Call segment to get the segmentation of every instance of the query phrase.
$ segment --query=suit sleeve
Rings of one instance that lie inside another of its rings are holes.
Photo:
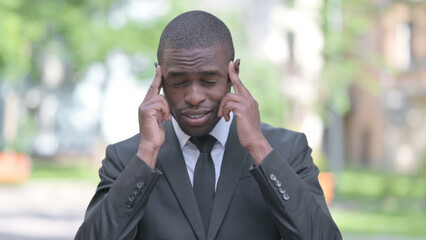
[[[318,176],[319,170],[314,164],[311,157],[311,150],[308,145],[305,134],[299,133],[296,137],[293,147],[288,159],[284,159],[280,153],[274,149],[258,166],[254,167],[250,170],[252,174],[258,183],[265,200],[272,212],[282,239],[286,240],[291,239],[321,239],[325,240],[342,239],[340,232],[333,220],[330,214],[321,188],[318,181]]]
[[[162,173],[158,170],[152,168],[135,155],[126,165],[122,163],[118,157],[114,145],[112,145],[107,148],[106,158],[102,161],[102,166],[99,171],[100,181],[95,194],[90,203],[86,212],[84,221],[76,234],[75,239],[133,239],[137,232],[137,223],[142,219],[147,203],[150,194]]]

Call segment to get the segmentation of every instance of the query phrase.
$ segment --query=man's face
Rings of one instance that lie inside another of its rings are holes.
[[[217,115],[221,100],[230,89],[230,83],[228,80],[228,61],[221,47],[215,46],[205,48],[190,48],[180,49],[164,48],[162,66],[163,82],[163,88],[164,94],[168,102],[171,113],[177,121],[182,130],[190,136],[202,136],[208,134],[214,127],[219,120]]]

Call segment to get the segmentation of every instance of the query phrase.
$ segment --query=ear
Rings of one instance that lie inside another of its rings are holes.
[[[240,59],[236,59],[234,63],[234,67],[235,71],[237,74],[238,76],[239,74],[239,69],[240,63]]]

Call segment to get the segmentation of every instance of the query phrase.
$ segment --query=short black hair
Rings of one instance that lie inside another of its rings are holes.
[[[209,13],[202,11],[190,11],[182,14],[173,19],[165,28],[162,33],[159,43],[157,54],[157,58],[161,66],[162,62],[162,57],[165,48],[173,48],[177,49],[197,47],[206,48],[218,44],[221,46],[225,54],[229,57],[229,61],[234,60],[234,48],[231,34],[228,28],[220,19]]]

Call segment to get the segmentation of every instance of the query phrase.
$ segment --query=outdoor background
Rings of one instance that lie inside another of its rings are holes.
[[[137,110],[154,75],[157,45],[162,30],[169,21],[182,12],[199,9],[207,11],[221,18],[230,29],[233,36],[237,57],[241,59],[240,78],[259,103],[262,120],[273,125],[306,133],[314,160],[322,172],[331,173],[334,184],[328,185],[322,180],[328,196],[334,196],[329,203],[330,210],[345,239],[426,239],[426,108],[426,1],[356,0],[198,0],[188,1],[155,0],[73,0],[0,0],[0,240],[47,240],[72,239],[83,219],[84,213],[99,180],[97,173],[107,145],[130,137],[138,132]]]

